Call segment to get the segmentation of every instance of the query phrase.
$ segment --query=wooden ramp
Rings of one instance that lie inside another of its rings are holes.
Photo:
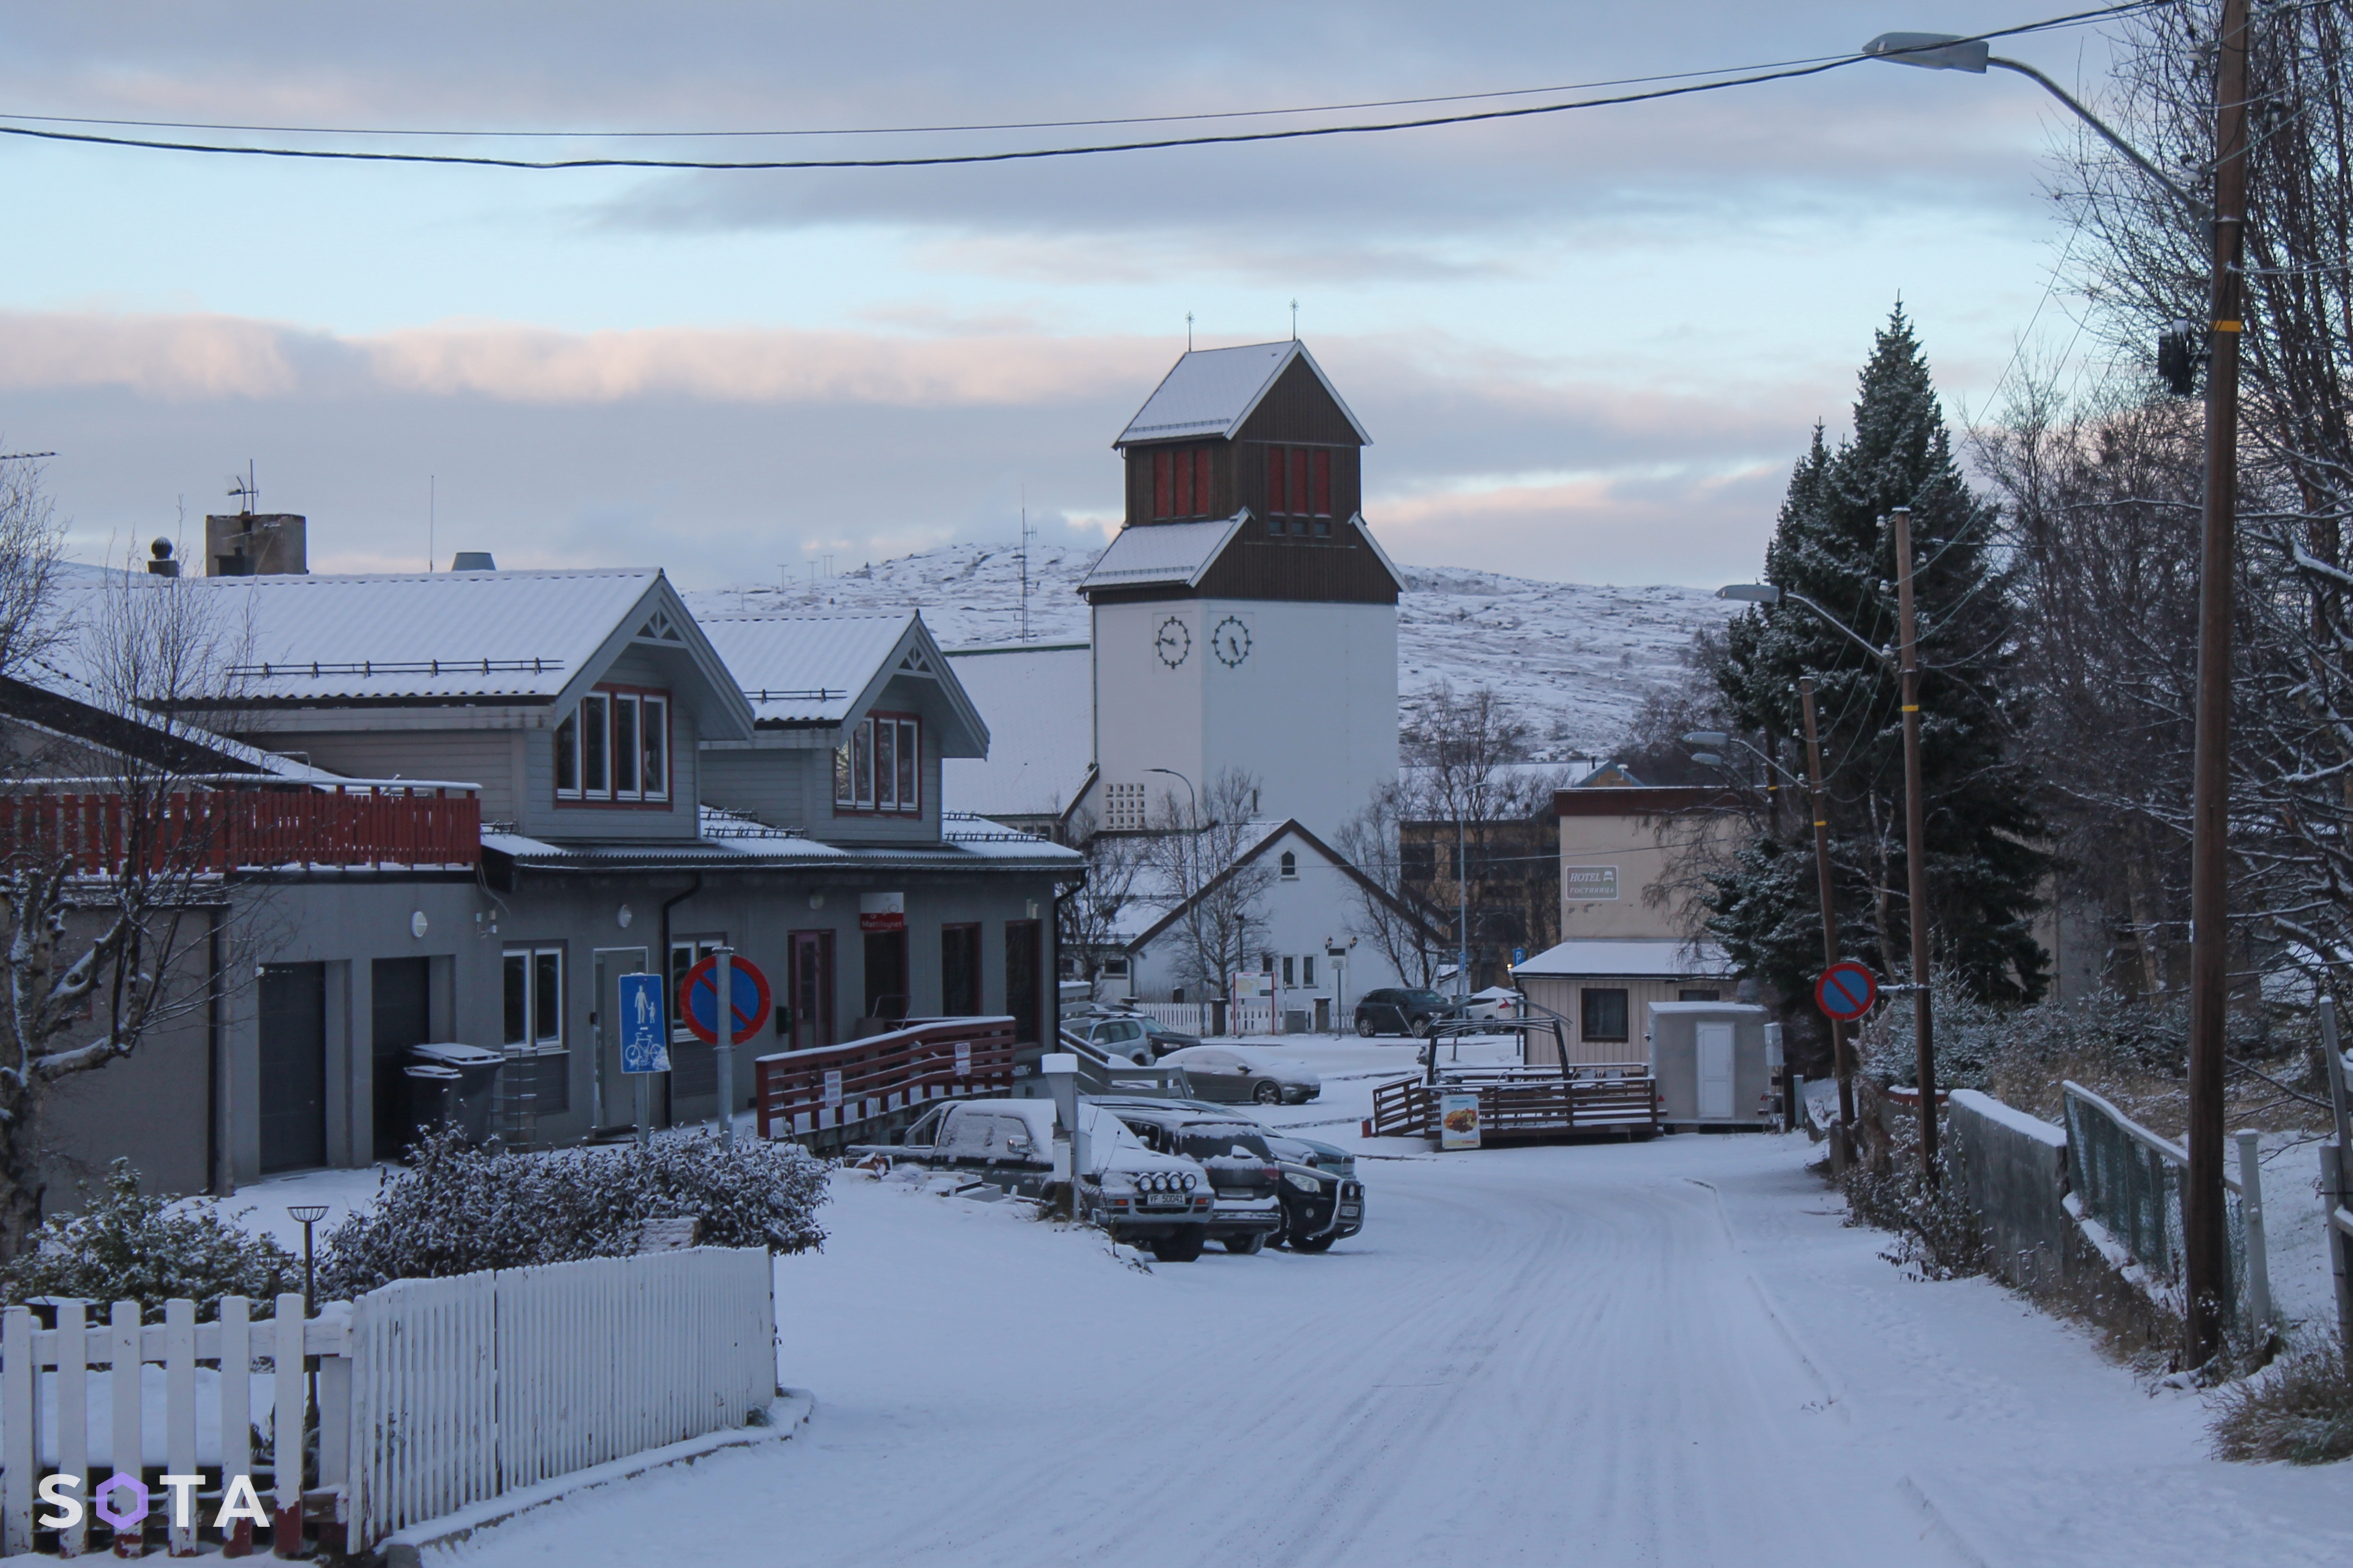
[[[1508,1067],[1453,1069],[1431,1083],[1419,1076],[1377,1086],[1370,1130],[1373,1135],[1437,1137],[1440,1096],[1475,1091],[1480,1100],[1482,1145],[1609,1138],[1649,1138],[1661,1131],[1656,1084],[1641,1064],[1611,1064],[1577,1068],[1575,1077],[1565,1079],[1557,1068]]]

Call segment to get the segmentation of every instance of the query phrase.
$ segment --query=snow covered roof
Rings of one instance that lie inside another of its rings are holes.
[[[1723,976],[1731,974],[1730,960],[1720,946],[1710,942],[1693,943],[1669,939],[1567,940],[1512,967],[1515,976],[1605,976],[1636,978],[1668,978],[1696,975]]]
[[[62,584],[56,610],[66,631],[55,661],[76,680],[95,650],[88,633],[121,611],[100,595],[175,592],[195,595],[225,663],[218,672],[231,703],[277,708],[288,723],[353,705],[509,703],[563,705],[584,691],[630,645],[681,658],[692,677],[677,696],[693,707],[705,737],[749,735],[751,716],[701,629],[659,568],[396,574],[301,574],[186,578],[127,576],[117,583]]]
[[[1338,406],[1360,441],[1369,445],[1372,440],[1302,343],[1294,340],[1219,349],[1189,351],[1180,358],[1115,441],[1114,446],[1210,436],[1231,438],[1293,360],[1304,362]]]
[[[934,739],[943,757],[986,756],[989,747],[989,729],[916,612],[908,612],[891,616],[810,617],[713,616],[702,623],[703,629],[739,683],[758,724],[778,726],[843,724],[862,717],[895,678],[909,677],[936,688],[944,708],[937,717],[949,722]]]
[[[1089,644],[1067,643],[948,651],[949,665],[990,729],[991,744],[988,757],[944,759],[943,800],[947,806],[991,816],[1060,816],[1075,800],[1092,767],[1092,658]]]
[[[848,846],[825,843],[750,823],[717,823],[706,813],[702,837],[692,840],[554,843],[513,833],[487,831],[480,837],[484,850],[527,868],[557,870],[656,869],[671,867],[754,869],[954,869],[1045,871],[1082,874],[1083,858],[1071,849],[1012,831],[944,837],[939,842],[886,846]]]
[[[1168,584],[1196,585],[1251,514],[1245,509],[1228,519],[1186,522],[1141,524],[1125,527],[1111,542],[1078,587],[1081,594],[1104,588]]]

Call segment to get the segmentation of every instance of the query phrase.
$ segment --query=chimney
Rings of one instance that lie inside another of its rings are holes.
[[[456,572],[493,572],[497,570],[492,553],[488,552],[462,551],[455,553],[451,571]]]
[[[170,540],[159,537],[151,542],[151,557],[146,569],[150,574],[176,578],[181,573],[181,563],[174,558],[174,545]]]
[[[300,514],[208,514],[206,519],[206,563],[209,576],[245,576],[273,574],[303,574],[307,573],[306,518]]]

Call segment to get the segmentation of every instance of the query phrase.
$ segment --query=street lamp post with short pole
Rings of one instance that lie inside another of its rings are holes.
[[[1886,33],[1865,46],[1864,53],[1897,63],[1982,74],[1990,66],[2025,76],[2042,86],[2211,230],[2211,258],[2205,477],[2200,551],[2200,630],[2193,764],[2189,1098],[2185,1142],[2189,1170],[2183,1195],[2184,1262],[2189,1308],[2189,1360],[2201,1365],[2221,1348],[2220,1302],[2227,1261],[2223,1128],[2224,1047],[2228,977],[2228,777],[2240,365],[2248,174],[2249,0],[2222,0],[2216,35],[2214,195],[2211,205],[2188,191],[2045,76],[2022,63],[1991,56],[1986,40],[1936,34]]]

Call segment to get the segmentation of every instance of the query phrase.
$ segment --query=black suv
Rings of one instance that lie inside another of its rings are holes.
[[[1206,1235],[1231,1253],[1255,1254],[1285,1228],[1282,1167],[1258,1124],[1221,1115],[1172,1108],[1149,1108],[1136,1101],[1099,1100],[1095,1103],[1114,1114],[1152,1152],[1190,1157],[1207,1172],[1216,1198]]]
[[[1356,1030],[1362,1037],[1392,1034],[1415,1037],[1426,1035],[1431,1023],[1453,1017],[1461,1011],[1454,1001],[1434,991],[1400,988],[1380,988],[1368,992],[1357,1002],[1354,1014]]]

